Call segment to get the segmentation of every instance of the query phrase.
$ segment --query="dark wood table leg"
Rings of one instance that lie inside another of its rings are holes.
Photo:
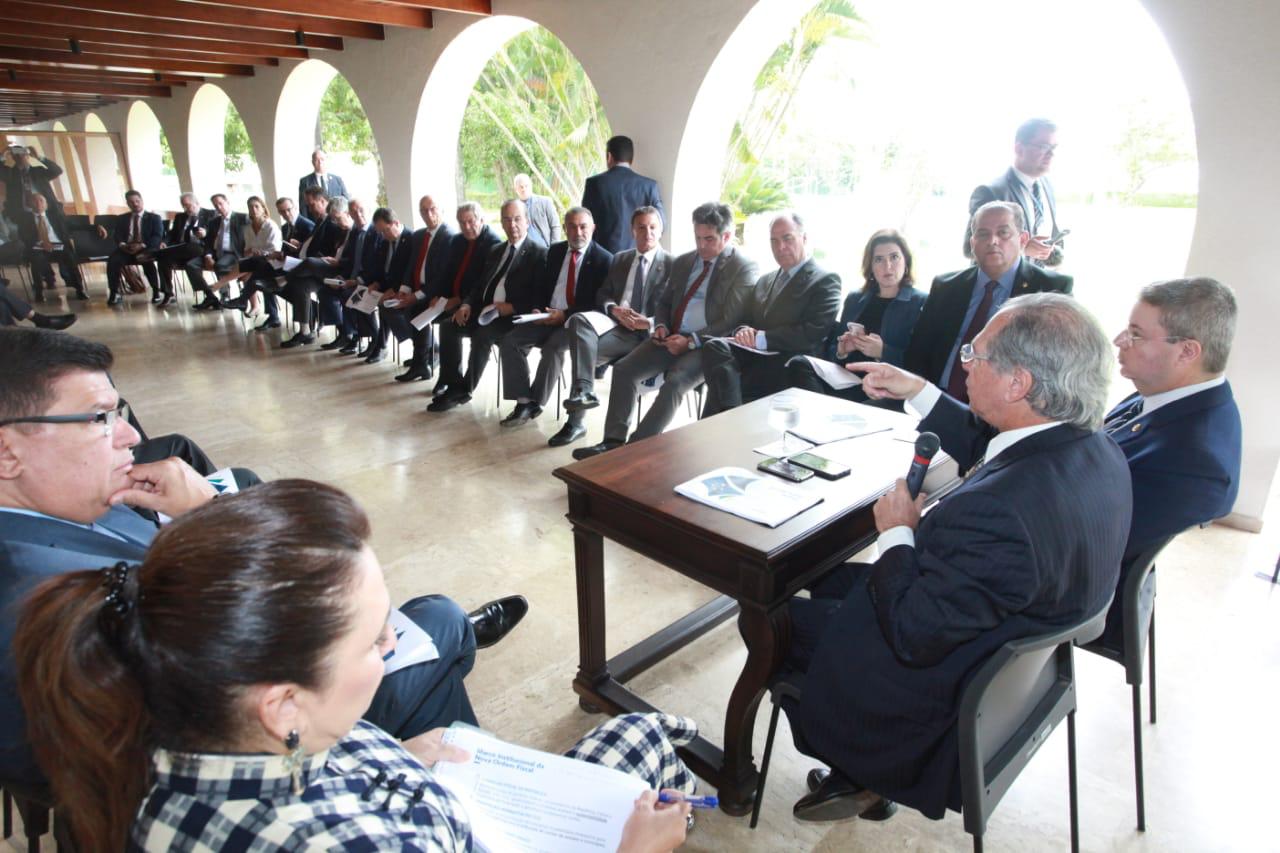
[[[606,655],[605,587],[603,569],[603,538],[599,535],[575,526],[574,535],[580,658],[579,670],[575,683],[584,686],[596,687],[609,678]],[[603,710],[602,706],[593,703],[585,696],[579,699],[580,706],[586,711],[595,713]]]
[[[750,813],[759,777],[752,756],[752,740],[755,718],[759,703],[769,682],[781,664],[790,643],[790,612],[785,602],[769,612],[744,605],[739,617],[739,626],[748,648],[748,658],[732,692],[726,713],[724,759],[718,791],[721,809],[730,815],[741,816]]]

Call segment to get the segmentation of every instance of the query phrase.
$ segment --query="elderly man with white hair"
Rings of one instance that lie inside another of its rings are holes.
[[[529,225],[529,236],[546,248],[561,240],[561,229],[555,206],[551,198],[532,193],[532,181],[529,175],[522,173],[513,178],[513,184],[517,197],[525,203]]]

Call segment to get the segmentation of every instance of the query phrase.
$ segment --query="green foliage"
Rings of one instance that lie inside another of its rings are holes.
[[[366,114],[357,96],[345,77],[340,74],[334,76],[322,97],[317,118],[317,135],[320,147],[331,152],[350,152],[354,163],[361,165],[378,156],[376,142]]]
[[[1194,156],[1186,135],[1175,131],[1172,118],[1167,115],[1158,115],[1150,102],[1145,100],[1130,106],[1126,131],[1114,148],[1127,175],[1127,185],[1121,195],[1122,202],[1136,204],[1141,189],[1153,173],[1168,166],[1193,160]]]
[[[512,181],[521,172],[531,175],[534,193],[551,196],[560,211],[578,202],[585,178],[603,167],[603,151],[611,132],[598,97],[582,67],[556,35],[537,26],[511,39],[493,56],[482,71],[466,107],[459,142],[459,197],[472,199],[491,209],[513,194]]]
[[[224,126],[224,170],[229,173],[240,173],[248,163],[257,163],[251,142],[246,127],[234,104],[228,100]]]
[[[723,179],[721,196],[733,209],[740,223],[753,214],[787,206],[788,198],[784,176],[788,173],[778,164],[770,161],[771,145],[786,132],[785,119],[792,100],[819,49],[835,40],[850,41],[864,38],[861,18],[848,0],[821,0],[800,21],[771,55],[757,75],[752,99],[744,116],[735,126],[730,139],[729,163]]]
[[[167,137],[162,128],[159,131],[159,142],[161,150],[161,174],[168,176],[176,175],[176,167],[172,151]]]

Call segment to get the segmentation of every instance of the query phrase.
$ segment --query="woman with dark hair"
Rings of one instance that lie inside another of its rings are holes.
[[[915,290],[912,268],[912,254],[904,237],[895,229],[882,229],[872,235],[865,247],[862,263],[864,285],[860,291],[848,295],[838,322],[830,330],[822,345],[823,358],[840,365],[853,361],[882,361],[901,366],[916,323],[923,308],[926,295]],[[868,400],[859,385],[837,390],[820,377],[811,362],[801,356],[787,363],[792,384],[816,392],[861,402]]]
[[[282,249],[282,238],[280,229],[269,216],[264,202],[260,197],[250,196],[247,201],[248,218],[244,226],[245,255],[240,260],[238,268],[242,292],[237,299],[224,301],[224,307],[241,309],[249,316],[258,316],[261,312],[261,294],[265,293],[268,307],[268,323],[274,322],[279,325],[278,315],[271,292],[276,286],[276,269],[270,264],[270,259],[279,256]]]
[[[352,499],[330,486],[284,479],[216,500],[175,520],[156,537],[142,564],[68,573],[42,584],[26,602],[13,647],[34,748],[59,802],[69,803],[73,831],[84,850],[252,849],[471,850],[471,825],[460,803],[434,779],[430,765],[466,757],[442,741],[443,728],[400,742],[359,717],[373,698],[395,639],[387,624],[391,606],[379,563],[368,546],[369,521]],[[643,777],[650,786],[692,792],[695,782],[673,751],[697,732],[691,721],[655,714],[617,717],[586,736],[573,755],[615,755],[617,768]],[[654,792],[644,793],[627,822],[620,851],[666,851],[683,842],[688,805],[658,806]]]

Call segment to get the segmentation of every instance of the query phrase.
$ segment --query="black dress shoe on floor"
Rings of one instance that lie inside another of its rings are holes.
[[[358,340],[352,340],[341,348],[338,351],[340,355],[355,355],[359,347]]]
[[[810,793],[800,799],[793,808],[793,814],[799,820],[810,822],[825,822],[843,820],[859,817],[873,821],[885,821],[897,813],[897,804],[877,794],[850,780],[841,773],[819,768],[810,771],[806,779]]]
[[[541,407],[534,403],[531,402],[527,403],[518,403],[515,409],[505,418],[499,423],[503,427],[510,428],[520,426],[539,416],[542,411]]]
[[[244,297],[240,297],[235,299],[223,300],[219,303],[225,309],[246,311],[248,307],[248,299]]]
[[[159,293],[155,293],[151,299],[151,304],[156,305],[161,304],[163,297]]]
[[[386,360],[387,354],[385,350],[381,349],[377,349],[375,350],[370,350],[363,360],[367,364],[375,364]]]
[[[432,390],[432,395],[433,399],[444,396],[450,392],[450,387],[448,384],[438,381],[436,385]]]
[[[111,306],[120,304],[122,301],[122,297],[117,294],[112,294],[108,297],[106,305]]]
[[[472,399],[470,394],[455,394],[449,393],[436,398],[427,406],[427,411],[435,413],[444,412],[468,402]]]
[[[300,333],[281,343],[281,348],[292,348],[313,343],[315,339],[314,335],[302,334]]]
[[[417,367],[412,367],[405,372],[394,377],[397,382],[410,382],[424,380],[429,378],[429,374],[421,368]]]
[[[325,351],[329,351],[338,350],[350,344],[351,343],[350,339],[342,336],[338,336],[334,340],[319,347],[320,350]]]
[[[276,320],[275,321],[269,320],[268,321],[259,326],[256,327],[255,331],[260,332],[265,332],[273,329],[277,329],[281,327],[280,321]]]
[[[574,442],[582,438],[586,435],[586,427],[579,423],[567,422],[561,429],[548,440],[548,445],[554,447],[564,446]]]
[[[76,299],[80,301],[88,301],[90,297],[85,290],[79,290],[76,294]]]
[[[493,646],[505,637],[523,618],[528,610],[528,602],[523,596],[516,595],[506,597],[487,603],[468,615],[474,630],[477,649],[483,649]]]
[[[597,444],[575,449],[572,453],[573,459],[581,461],[615,449],[622,446],[624,442],[605,440]]]
[[[52,330],[62,330],[67,328],[76,322],[77,316],[73,314],[48,315],[39,313],[34,313],[32,317],[32,321],[34,325],[40,328]]]
[[[566,411],[573,413],[588,410],[599,406],[599,400],[594,393],[589,391],[571,396],[564,401],[564,407]]]

